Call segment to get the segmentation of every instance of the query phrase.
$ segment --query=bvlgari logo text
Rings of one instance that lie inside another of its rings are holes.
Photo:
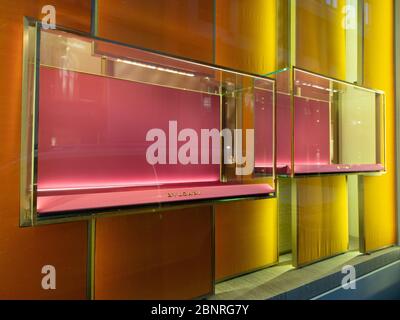
[[[168,193],[168,197],[173,198],[187,197],[198,196],[201,194],[199,191],[185,191],[183,192],[170,192]]]
[[[245,129],[245,155],[243,155],[243,138],[244,134],[242,129],[224,129],[221,131],[217,129],[200,129],[200,139],[197,130],[189,128],[182,129],[178,133],[178,125],[177,121],[169,121],[168,128],[168,133],[159,128],[153,128],[146,133],[146,142],[154,142],[146,149],[146,156],[147,162],[151,165],[198,165],[221,164],[221,160],[225,164],[236,164],[236,175],[249,175],[253,173],[254,169],[254,129]],[[223,149],[223,154],[221,157],[221,149]]]

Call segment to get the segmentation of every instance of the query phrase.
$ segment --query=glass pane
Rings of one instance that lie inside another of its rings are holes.
[[[384,103],[383,93],[323,77],[318,75],[295,69],[294,74],[294,131],[295,173],[300,174],[330,172],[366,172],[383,171],[385,163],[384,158],[384,144],[382,144],[384,123],[383,117],[384,113]]]
[[[274,192],[273,133],[274,95],[274,80],[199,64],[109,42],[97,40],[63,31],[41,30],[40,35],[40,55],[38,104],[37,189],[37,212],[41,214],[102,208],[193,200],[256,196],[267,196]],[[260,160],[267,169],[254,174],[254,167]]]

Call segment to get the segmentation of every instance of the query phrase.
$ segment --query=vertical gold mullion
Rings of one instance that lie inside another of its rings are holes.
[[[95,246],[96,238],[96,218],[92,218],[87,221],[88,226],[87,231],[88,236],[87,243],[87,281],[87,297],[90,301],[95,299],[95,252],[96,244]]]
[[[96,218],[94,217],[89,219],[87,223],[87,298],[90,300],[95,300],[95,265],[96,243]],[[92,36],[97,36],[98,32],[98,0],[91,0],[91,32]],[[101,67],[101,73],[106,74],[106,61],[102,60]]]
[[[297,53],[296,46],[296,35],[297,37],[296,28],[296,22],[297,24],[296,17],[296,1],[298,0],[289,0],[289,13],[290,17],[289,22],[290,33],[289,42],[290,60],[289,62],[290,66],[296,66],[296,57]]]

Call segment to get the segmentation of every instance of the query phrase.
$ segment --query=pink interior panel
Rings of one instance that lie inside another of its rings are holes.
[[[329,103],[324,101],[320,101],[308,99],[301,97],[295,97],[294,105],[295,115],[295,121],[294,125],[295,135],[295,163],[296,173],[304,173],[297,170],[301,167],[303,172],[307,166],[322,168],[321,165],[326,165],[330,163],[329,111]],[[291,158],[291,124],[290,95],[280,92],[277,96],[277,172],[283,174],[290,174]]]
[[[256,89],[254,92],[254,107],[255,129],[255,167],[268,167],[272,168],[273,162],[273,146],[270,141],[273,141],[273,92],[264,90]]]
[[[330,152],[329,103],[324,101],[320,101],[299,97],[295,97],[295,103],[294,107],[295,117],[295,123],[294,127],[295,133],[295,138],[294,142],[295,148],[295,165],[308,164],[314,165],[329,164],[330,162]]]
[[[178,164],[158,165],[150,165],[146,158],[146,150],[153,142],[146,142],[146,133],[156,127],[165,131],[168,143],[169,121],[177,121],[178,129],[192,128],[200,135],[200,129],[219,128],[219,98],[215,96],[143,84],[97,76],[42,67],[40,74],[40,97],[38,167],[38,190],[56,189],[87,188],[161,184],[187,182],[219,181],[219,165],[182,165]],[[167,161],[170,155],[167,147]],[[179,142],[178,147],[185,143]]]
[[[290,95],[283,93],[277,93],[277,123],[276,121],[277,128],[277,167],[285,167],[290,168],[291,164],[291,135],[292,137],[291,128],[291,116]]]
[[[158,128],[164,130],[167,140],[166,158],[169,159],[168,143],[169,121],[177,121],[178,131],[187,128],[194,129],[200,138],[201,129],[219,129],[220,114],[219,97],[205,94],[137,83],[121,80],[49,68],[41,66],[40,75],[40,101],[38,159],[38,192],[52,190],[61,192],[65,190],[121,187],[201,182],[219,182],[219,164],[200,165],[188,164],[150,165],[146,158],[146,150],[154,142],[146,140],[146,134],[151,129]],[[185,143],[178,141],[178,148]],[[211,155],[211,142],[208,150]],[[214,152],[219,152],[219,145]]]
[[[162,129],[166,135],[166,160],[170,157],[169,138],[170,121],[176,121],[178,134],[182,129],[192,129],[197,133],[199,145],[198,149],[201,153],[201,129],[220,129],[220,97],[213,95],[164,87],[57,69],[41,66],[40,71],[38,154],[38,190],[37,209],[39,214],[53,212],[151,203],[228,197],[272,192],[267,185],[250,187],[226,185],[220,183],[220,164],[212,164],[212,151],[220,157],[220,145],[214,145],[213,151],[211,139],[208,148],[210,164],[200,164],[201,156],[197,156],[199,164],[170,164],[149,164],[146,158],[146,149],[155,142],[146,140],[147,132],[152,129]],[[200,190],[195,195],[171,197],[171,193],[187,192],[185,191]],[[188,140],[177,142],[177,147],[170,146],[172,155]]]

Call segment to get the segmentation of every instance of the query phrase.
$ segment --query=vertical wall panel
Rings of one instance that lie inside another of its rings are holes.
[[[296,66],[332,77],[345,80],[346,74],[346,31],[344,27],[344,18],[343,9],[346,3],[345,0],[330,1],[320,0],[309,0],[305,1],[296,1],[297,22],[296,45]]]
[[[387,152],[387,174],[381,177],[366,177],[364,180],[364,227],[366,250],[371,251],[384,247],[395,244],[396,240],[396,188],[395,177],[396,173],[395,162],[395,124],[394,87],[394,23],[393,18],[394,12],[393,1],[388,1],[366,0],[365,34],[364,43],[364,56],[365,62],[364,69],[365,85],[371,87],[377,88],[385,91],[386,95]]]
[[[210,207],[202,207],[164,214],[162,221],[157,214],[123,217],[103,220],[99,219],[96,237],[96,289],[95,296],[100,299],[157,298],[163,299],[174,298],[190,299],[209,293],[212,281],[211,254],[210,247],[211,233]],[[208,62],[213,61],[213,0],[134,0],[130,1],[116,0],[98,0],[98,36],[153,50]]]
[[[257,201],[235,202],[217,205],[215,210],[216,218],[215,226],[216,234],[215,246],[216,258],[216,279],[219,280],[273,264],[278,260],[278,249],[277,206],[275,200],[261,200]]]
[[[299,265],[305,264],[344,252],[348,249],[349,240],[348,235],[348,218],[346,176],[333,176],[328,179],[314,178],[301,178],[297,179],[298,214],[297,228],[298,232],[297,240],[298,250],[297,255]]]
[[[190,299],[209,294],[212,290],[212,207],[199,207],[181,210],[101,219],[97,219],[96,232],[95,299]]]
[[[298,264],[304,264],[348,250],[348,222],[347,189],[345,177],[337,177],[327,176],[318,178],[297,180],[298,206]],[[308,0],[306,1],[297,1],[296,16],[297,21],[296,44],[296,65],[302,68],[336,78],[345,80],[346,74],[346,32],[343,26],[345,0],[332,1],[316,0]]]
[[[41,9],[48,1],[17,0],[12,2],[6,1],[0,2],[0,119],[0,140],[2,144],[0,151],[0,178],[2,182],[0,188],[0,299],[84,299],[86,295],[86,273],[87,241],[86,222],[75,223],[31,228],[19,228],[19,178],[21,98],[23,16],[42,18]],[[56,9],[57,24],[85,31],[90,31],[90,1],[51,1]],[[56,290],[43,290],[41,286],[42,277],[41,270],[44,265],[54,265],[56,269]]]
[[[278,189],[278,201],[279,223],[279,254],[286,254],[292,252],[292,218],[291,195],[291,178],[279,178]]]
[[[216,206],[215,224],[216,242],[216,279],[219,280],[275,263],[278,259],[277,252],[278,248],[277,237],[277,202],[275,198],[270,200],[238,202]],[[257,74],[265,74],[275,70],[277,63],[276,1],[256,0],[252,1],[240,0],[216,0],[216,25],[215,62],[219,65]]]
[[[266,1],[262,0],[255,0],[251,1],[241,0],[216,0],[216,63],[224,66],[258,74],[266,74],[276,70],[277,41],[276,26],[276,15],[277,9],[275,0]]]
[[[128,1],[118,0],[98,0],[98,32],[99,36],[141,47],[208,62],[212,62],[213,58],[213,0],[132,0]]]

